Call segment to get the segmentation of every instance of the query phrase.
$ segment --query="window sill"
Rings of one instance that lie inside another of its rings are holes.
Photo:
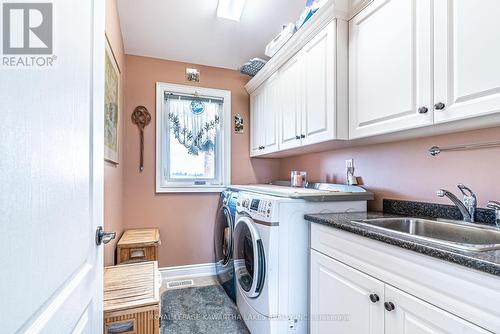
[[[156,191],[157,194],[168,193],[219,193],[223,191],[228,188],[225,186],[216,186],[212,187],[165,187],[157,188]]]

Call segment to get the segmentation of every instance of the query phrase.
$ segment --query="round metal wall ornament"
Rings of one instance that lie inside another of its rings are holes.
[[[198,99],[191,101],[191,112],[192,110],[193,114],[198,115],[202,114],[205,110],[205,106],[204,102]]]

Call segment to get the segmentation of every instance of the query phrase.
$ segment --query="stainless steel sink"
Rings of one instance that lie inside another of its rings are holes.
[[[379,218],[375,219],[357,220],[353,222],[415,238],[444,245],[455,249],[469,251],[480,252],[500,249],[500,229],[475,224],[450,221],[437,221],[414,218]]]

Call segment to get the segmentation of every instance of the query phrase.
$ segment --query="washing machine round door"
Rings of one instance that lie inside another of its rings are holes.
[[[250,298],[255,298],[259,296],[263,287],[265,278],[265,256],[262,242],[251,218],[247,216],[242,216],[236,222],[234,234],[234,263],[237,283],[240,289]]]

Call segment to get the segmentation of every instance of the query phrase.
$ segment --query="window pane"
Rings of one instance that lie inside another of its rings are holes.
[[[214,152],[200,152],[196,155],[189,154],[186,148],[177,141],[173,133],[171,131],[170,138],[170,155],[169,159],[170,165],[170,178],[175,179],[183,178],[190,179],[200,178],[205,179],[215,179],[215,161]]]

